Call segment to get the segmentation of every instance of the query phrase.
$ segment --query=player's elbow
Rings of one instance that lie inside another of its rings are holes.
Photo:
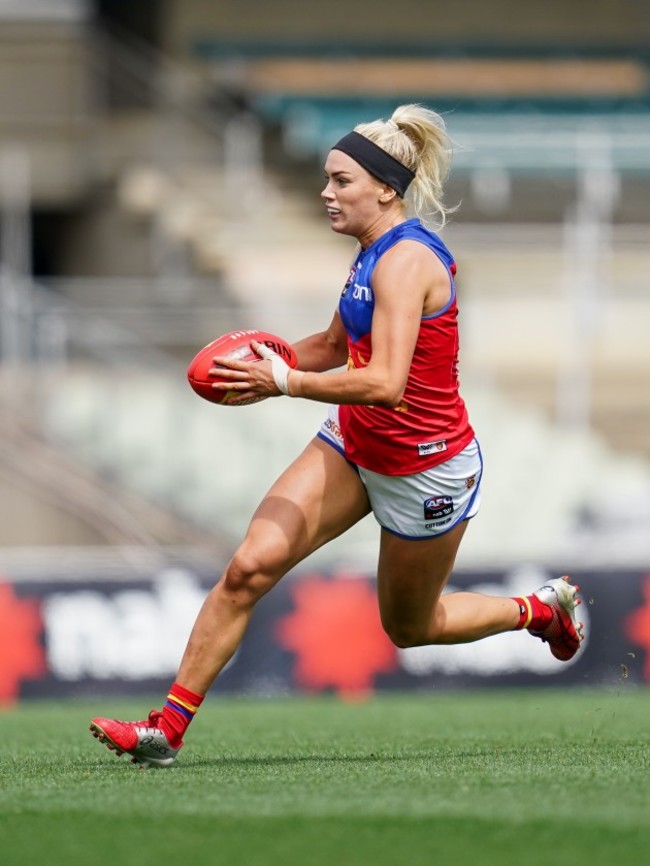
[[[399,407],[402,404],[403,390],[401,390],[393,395],[386,399],[382,401],[381,405],[385,406],[386,408],[390,408],[394,409]]]
[[[401,384],[385,380],[376,383],[375,396],[372,402],[375,405],[380,405],[389,408],[395,408],[400,405],[404,394],[404,386]]]

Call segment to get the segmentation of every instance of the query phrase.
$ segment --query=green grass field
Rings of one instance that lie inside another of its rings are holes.
[[[130,702],[109,700],[30,703],[0,714],[0,864],[47,864],[51,866],[139,866],[184,864],[351,866],[493,864],[620,866],[648,862],[650,847],[650,690],[619,691],[506,691],[381,696],[355,705],[328,698],[268,700],[210,698],[197,717],[176,765],[167,770],[142,770],[113,755],[87,732],[89,718],[100,713],[139,719],[149,710],[149,701]]]

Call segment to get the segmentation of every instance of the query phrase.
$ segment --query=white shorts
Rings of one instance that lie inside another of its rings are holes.
[[[443,463],[418,473],[404,476],[386,476],[353,464],[366,488],[374,516],[381,527],[394,534],[408,539],[423,539],[445,534],[463,520],[476,516],[480,506],[480,486],[482,475],[482,457],[478,442],[475,438],[463,451]],[[338,406],[331,406],[327,417],[321,426],[318,436],[345,456],[344,442],[338,419]]]

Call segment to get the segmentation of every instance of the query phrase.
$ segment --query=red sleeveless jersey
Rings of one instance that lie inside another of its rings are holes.
[[[346,456],[354,463],[375,472],[391,476],[414,474],[444,462],[462,451],[475,437],[464,402],[460,396],[458,382],[458,315],[454,278],[456,267],[451,254],[438,236],[424,227],[418,220],[409,220],[391,230],[358,255],[341,297],[339,311],[348,335],[349,367],[360,368],[368,363],[372,355],[371,328],[374,299],[372,291],[372,272],[381,255],[401,239],[416,240],[425,244],[439,257],[449,272],[452,291],[450,301],[444,309],[422,319],[404,394],[399,407],[344,405],[339,406],[339,419],[344,439]]]

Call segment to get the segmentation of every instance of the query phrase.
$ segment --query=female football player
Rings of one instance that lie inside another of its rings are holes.
[[[458,388],[457,366],[458,348],[456,262],[444,243],[424,222],[444,224],[443,186],[448,172],[450,145],[441,116],[423,106],[403,105],[389,119],[359,125],[331,148],[325,163],[324,207],[332,231],[357,238],[359,248],[329,327],[294,344],[300,365],[294,371],[263,345],[251,344],[265,360],[254,364],[214,358],[224,382],[213,388],[240,392],[242,401],[261,396],[316,400],[330,405],[321,429],[298,458],[279,477],[256,510],[246,535],[199,613],[165,706],[140,723],[98,718],[90,723],[93,734],[119,753],[128,752],[136,764],[166,766],[174,762],[188,726],[213,682],[241,643],[256,602],[304,558],[372,512],[381,527],[376,589],[383,628],[397,647],[468,642],[510,630],[525,630],[547,642],[554,657],[567,661],[579,650],[583,627],[576,621],[577,587],[560,577],[525,598],[495,597],[466,592],[443,593],[468,524],[479,510],[482,473],[481,451]]]

